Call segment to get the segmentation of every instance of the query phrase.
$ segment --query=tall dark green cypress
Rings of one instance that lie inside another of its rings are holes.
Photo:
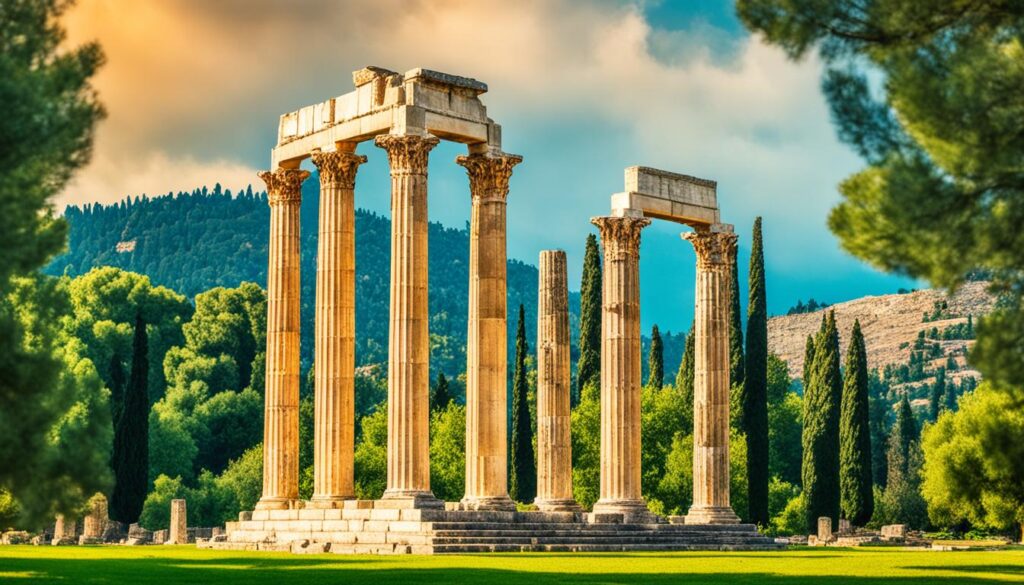
[[[528,398],[526,362],[528,349],[526,339],[524,306],[520,304],[516,341],[515,371],[513,384],[512,427],[512,446],[511,453],[512,461],[510,483],[510,494],[513,499],[525,503],[532,502],[536,496],[536,470],[532,440],[532,428]]]
[[[126,524],[137,522],[148,490],[148,416],[149,412],[148,393],[148,340],[145,322],[140,313],[136,316],[130,379],[124,397],[124,405],[115,431],[113,461],[115,484],[110,503],[110,518]]]
[[[600,385],[600,357],[602,305],[602,271],[596,235],[589,234],[586,241],[581,288],[581,293],[579,359],[577,367],[577,387],[573,403],[578,403],[582,388],[589,383]]]
[[[805,346],[805,351],[801,379],[805,394],[811,383],[812,371],[815,352],[815,341],[814,336],[808,335]]]
[[[664,384],[664,362],[663,345],[658,326],[652,326],[651,341],[648,360],[649,370],[648,385],[656,389],[661,389]]]
[[[431,411],[437,411],[444,410],[452,400],[452,397],[449,390],[449,385],[444,373],[439,373],[438,378],[433,393],[431,404]]]
[[[840,371],[839,340],[833,311],[824,320],[822,328],[815,339],[814,357],[810,375],[810,383],[805,390],[804,398],[803,459],[802,476],[806,508],[806,520],[809,533],[815,532],[818,518],[825,516],[832,518],[833,524],[837,526],[840,512],[839,458],[839,423],[841,404],[842,383]]]
[[[681,402],[682,416],[681,429],[684,434],[690,434],[693,430],[694,375],[695,343],[694,327],[692,326],[686,338],[683,357],[675,381],[675,387]]]
[[[918,427],[907,395],[904,393],[897,410],[896,419],[891,431],[889,442],[888,459],[889,467],[888,471],[890,482],[894,477],[906,478],[911,470],[911,453],[920,437]]]
[[[936,421],[944,408],[945,404],[947,388],[945,376],[945,369],[941,367],[937,369],[930,399],[930,407],[931,421]]]
[[[110,380],[110,400],[111,420],[115,431],[124,405],[125,377],[124,366],[120,355],[116,353],[111,358],[109,374]]]
[[[749,520],[761,526],[767,526],[769,522],[768,500],[769,470],[769,443],[767,377],[767,362],[768,358],[766,288],[762,236],[762,218],[757,216],[753,228],[749,281],[748,313],[746,335],[746,354],[743,360],[745,371],[743,379],[742,413],[742,428],[746,435],[747,453]]]
[[[732,258],[732,270],[731,274],[732,282],[730,294],[730,319],[729,330],[730,352],[730,383],[733,388],[741,388],[744,375],[744,354],[743,339],[738,271],[738,252],[737,247],[733,245]]]
[[[958,410],[958,399],[956,386],[945,378],[946,369],[942,369],[944,388],[944,401],[943,410],[945,411],[954,412]]]
[[[864,526],[871,519],[874,509],[872,470],[872,444],[870,430],[867,359],[864,337],[858,320],[854,324],[845,364],[840,425],[840,470],[841,504],[843,515],[855,526]]]

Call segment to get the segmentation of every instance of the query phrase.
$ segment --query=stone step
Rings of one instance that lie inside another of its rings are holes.
[[[556,537],[589,538],[601,537],[632,538],[654,537],[678,539],[708,539],[712,540],[725,538],[750,539],[763,538],[756,534],[738,533],[724,533],[711,535],[700,533],[648,531],[638,531],[620,532],[612,530],[596,531],[555,530],[519,531],[509,530],[438,530],[431,533],[434,537],[477,537],[500,538],[525,537],[543,538]]]
[[[619,544],[560,544],[538,545],[496,544],[467,544],[433,545],[434,554],[462,554],[496,552],[620,552],[643,551],[726,551],[730,550],[761,551],[779,550],[785,547],[773,543],[701,544],[694,543],[676,544],[659,543],[655,544],[638,544],[623,543]]]
[[[655,535],[639,536],[632,536],[625,541],[621,536],[612,535],[596,537],[563,536],[553,537],[532,537],[528,536],[506,537],[459,536],[455,537],[436,537],[432,539],[433,546],[462,544],[471,545],[560,545],[583,544],[619,545],[650,544],[681,545],[697,544],[704,545],[737,545],[750,543],[751,539],[739,538],[689,539]],[[767,538],[763,543],[772,543]]]

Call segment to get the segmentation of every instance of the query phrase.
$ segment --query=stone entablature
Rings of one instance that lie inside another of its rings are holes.
[[[353,73],[354,91],[280,116],[277,147],[272,152],[272,166],[296,166],[315,149],[331,150],[337,142],[360,142],[384,133],[417,134],[431,134],[446,139],[471,145],[474,151],[499,151],[501,146],[500,126],[487,116],[487,110],[478,97],[487,91],[487,85],[474,79],[418,68],[402,74],[378,67],[370,66]]]
[[[717,201],[717,182],[641,166],[633,166],[625,170],[625,191],[611,196],[612,216],[643,216],[667,220],[697,227],[718,224],[720,219]]]

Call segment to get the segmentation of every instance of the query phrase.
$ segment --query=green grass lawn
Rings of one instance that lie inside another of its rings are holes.
[[[58,547],[0,546],[0,583],[162,583],[269,584],[371,583],[375,585],[429,583],[527,583],[534,585],[549,583],[737,583],[826,585],[876,583],[987,583],[1024,582],[1024,547],[999,551],[929,552],[889,549],[802,549],[770,553],[682,553],[510,554],[422,557],[349,556],[200,550],[190,546],[106,547]]]

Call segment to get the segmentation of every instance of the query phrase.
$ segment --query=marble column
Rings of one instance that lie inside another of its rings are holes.
[[[334,152],[313,152],[312,159],[320,173],[320,196],[316,298],[314,375],[315,379],[314,484],[311,505],[315,507],[337,507],[341,501],[354,498],[354,423],[355,311],[355,235],[354,182],[359,165],[366,162],[366,157],[354,154],[355,143],[346,143]]]
[[[729,225],[717,225],[682,235],[692,243],[697,255],[695,321],[693,501],[686,518],[686,524],[727,524],[740,522],[730,505],[730,468],[729,463],[730,403],[729,318],[732,261],[737,239]]]
[[[429,153],[440,141],[430,135],[380,135],[374,142],[387,152],[392,180],[391,211],[392,215],[388,393],[387,485],[383,498],[409,500],[408,505],[419,507],[444,506],[430,491],[429,458],[429,401],[428,268],[427,166]]]
[[[466,406],[466,492],[461,504],[468,509],[513,511],[516,505],[508,495],[507,378],[507,357],[506,200],[513,167],[522,161],[522,156],[475,154],[456,158],[456,162],[465,168],[469,177],[472,202],[470,228]]]
[[[652,519],[641,493],[641,358],[639,272],[639,248],[641,231],[651,220],[641,217],[598,217],[591,220],[600,230],[603,250],[601,374],[601,442],[599,499],[593,507],[594,514],[607,513],[624,514],[626,522],[642,522]]]
[[[566,257],[565,252],[560,250],[540,251],[539,268],[537,343],[537,494],[535,503],[541,511],[580,511],[572,493],[572,465],[570,423],[570,341]]]
[[[299,456],[298,421],[300,355],[300,218],[301,184],[309,175],[308,171],[293,169],[279,169],[258,173],[267,185],[270,209],[269,265],[267,276],[267,346],[266,353],[263,493],[255,509],[286,509],[294,507],[298,499]]]

